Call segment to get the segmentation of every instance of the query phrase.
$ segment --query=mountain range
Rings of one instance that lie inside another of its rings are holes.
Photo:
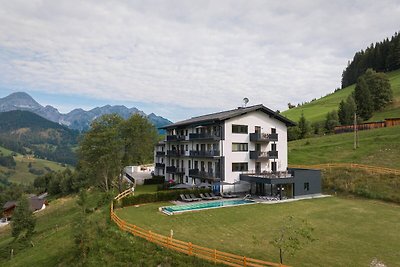
[[[21,110],[33,112],[42,117],[54,122],[67,126],[68,128],[80,131],[85,131],[89,128],[92,121],[97,118],[105,114],[115,113],[126,119],[132,115],[138,113],[146,117],[158,128],[173,123],[167,119],[152,113],[148,115],[142,111],[134,107],[128,108],[122,105],[117,105],[113,106],[109,105],[94,108],[88,111],[78,108],[66,114],[62,114],[55,108],[49,105],[43,106],[36,101],[28,94],[24,92],[15,92],[3,98],[0,98],[0,112],[4,112],[16,110]]]

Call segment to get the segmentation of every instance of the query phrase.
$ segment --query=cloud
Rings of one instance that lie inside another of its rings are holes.
[[[397,31],[400,6],[396,1],[297,1],[289,3],[273,1],[59,1],[1,1],[0,20],[0,87],[24,88],[48,93],[114,101],[140,102],[159,110],[169,108],[182,114],[175,114],[174,119],[183,119],[189,116],[184,110],[215,111],[239,106],[243,97],[248,97],[251,104],[262,103],[274,109],[284,110],[288,102],[296,103],[322,96],[340,86],[341,72],[354,53],[373,42],[381,40]]]

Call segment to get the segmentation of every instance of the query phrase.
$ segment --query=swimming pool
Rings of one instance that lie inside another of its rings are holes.
[[[196,203],[184,205],[180,205],[170,206],[160,207],[159,210],[168,215],[172,215],[176,213],[181,213],[191,211],[195,211],[209,209],[225,207],[229,207],[241,205],[252,204],[256,203],[255,201],[251,200],[224,200],[222,201],[216,201],[208,202]]]

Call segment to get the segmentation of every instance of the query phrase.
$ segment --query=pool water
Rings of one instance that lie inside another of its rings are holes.
[[[184,205],[180,205],[161,207],[160,210],[161,211],[169,215],[171,215],[175,213],[180,213],[190,211],[194,211],[208,209],[235,206],[249,204],[254,204],[255,202],[251,200],[225,200],[223,201],[218,201],[208,202],[196,203]]]

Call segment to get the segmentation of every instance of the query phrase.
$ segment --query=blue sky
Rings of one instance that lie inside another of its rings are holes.
[[[286,110],[288,102],[299,103],[323,96],[339,87],[342,70],[356,51],[392,35],[400,29],[399,24],[400,5],[398,1],[196,1],[52,1],[48,0],[16,1],[0,0],[0,98],[16,91],[24,91],[32,95],[39,103],[52,105],[64,113],[76,108],[88,109],[106,104],[134,106],[148,113],[152,112],[175,121],[204,113],[239,107],[244,97],[250,98],[249,104],[264,104],[272,109]]]

